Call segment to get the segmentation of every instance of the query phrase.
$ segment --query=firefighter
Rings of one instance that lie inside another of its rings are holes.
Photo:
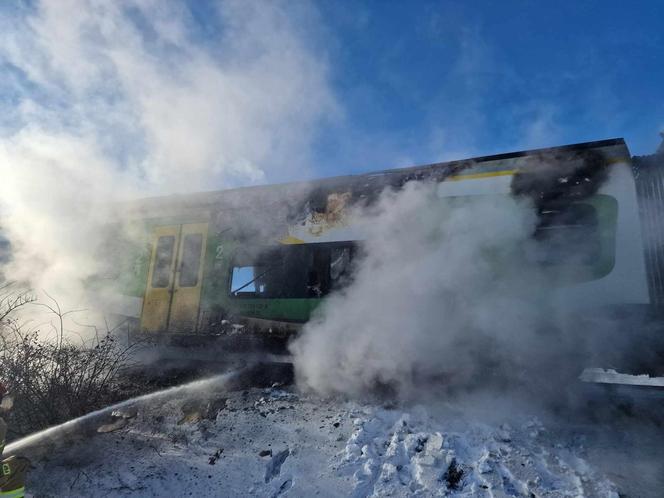
[[[23,498],[25,495],[24,485],[25,481],[25,475],[30,465],[29,460],[22,457],[12,456],[2,460],[0,470],[0,498]],[[4,385],[0,383],[0,459],[4,450],[7,426],[1,415],[7,412],[12,408],[13,402],[12,398],[7,395],[7,391]]]

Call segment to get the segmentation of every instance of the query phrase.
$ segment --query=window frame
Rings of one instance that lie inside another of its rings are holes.
[[[350,249],[349,265],[351,266],[357,250],[357,241],[340,241],[338,242],[330,242],[302,244],[266,246],[256,251],[252,251],[254,257],[248,256],[246,252],[236,252],[230,262],[228,274],[227,294],[230,299],[321,299],[334,290],[331,279],[331,255],[332,249],[340,247]],[[300,295],[277,296],[273,295],[261,295],[258,291],[233,293],[233,275],[236,268],[251,267],[263,267],[267,270],[270,266],[269,260],[271,252],[278,254],[278,260],[289,262],[287,251],[298,250],[307,250],[304,260],[309,260],[309,267],[305,269],[304,287]],[[317,257],[326,261],[325,270],[327,274],[318,280],[324,285],[320,295],[310,295],[310,274],[316,266],[312,264],[317,258],[315,251],[324,251]]]

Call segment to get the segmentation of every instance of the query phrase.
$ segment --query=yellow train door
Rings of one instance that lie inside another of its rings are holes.
[[[153,233],[152,254],[141,319],[141,330],[148,332],[192,333],[196,331],[200,300],[207,233],[207,223],[156,227]]]
[[[173,295],[170,313],[169,330],[174,332],[185,333],[191,333],[196,331],[200,302],[207,233],[207,223],[182,225],[179,244],[178,261],[175,274]]]

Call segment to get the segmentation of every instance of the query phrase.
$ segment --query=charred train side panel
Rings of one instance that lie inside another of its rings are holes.
[[[181,334],[199,336],[253,332],[259,335],[286,338],[295,333],[329,292],[344,285],[350,277],[352,265],[363,237],[351,216],[353,206],[371,204],[385,188],[397,188],[410,181],[436,181],[440,198],[486,195],[519,195],[532,197],[541,221],[535,236],[549,244],[575,242],[579,253],[561,256],[579,261],[575,277],[564,285],[564,292],[592,295],[598,305],[620,303],[649,303],[648,291],[634,183],[629,152],[622,138],[548,149],[520,152],[304,183],[251,188],[143,201],[132,212],[135,220],[143,226],[145,242],[137,260],[132,299],[142,299],[140,331],[150,334]],[[244,329],[232,324],[244,323]]]

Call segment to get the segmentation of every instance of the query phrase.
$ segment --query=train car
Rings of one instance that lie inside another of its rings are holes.
[[[539,221],[533,237],[550,250],[542,263],[554,272],[559,265],[574,266],[561,286],[567,296],[580,295],[586,305],[647,305],[650,301],[636,190],[630,154],[623,138],[601,141],[489,156],[308,182],[243,188],[198,194],[147,199],[121,206],[122,219],[108,245],[110,271],[104,276],[122,298],[115,301],[115,313],[131,319],[133,335],[172,342],[197,342],[232,336],[238,341],[281,346],[295,335],[329,293],[344,286],[352,276],[353,263],[361,249],[363,235],[353,219],[354,206],[372,204],[385,188],[399,189],[409,181],[435,182],[440,200],[486,195],[531,197]],[[431,209],[446,209],[443,203]]]

